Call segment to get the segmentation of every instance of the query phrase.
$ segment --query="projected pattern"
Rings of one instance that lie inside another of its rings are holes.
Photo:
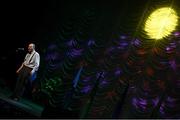
[[[145,41],[141,38],[135,38],[128,35],[117,34],[107,42],[100,36],[93,37],[89,35],[87,29],[91,24],[95,18],[93,11],[86,11],[80,18],[71,20],[62,26],[57,35],[56,40],[51,43],[47,48],[45,56],[45,67],[42,80],[41,81],[41,92],[45,93],[48,97],[48,102],[54,107],[59,106],[76,111],[80,111],[80,118],[111,118],[115,116],[121,118],[125,116],[131,118],[150,118],[154,117],[165,118],[179,118],[179,98],[180,94],[178,93],[180,86],[179,74],[180,72],[180,51],[180,36],[179,31],[173,33],[166,42],[155,45],[157,46],[147,44],[146,39]]]

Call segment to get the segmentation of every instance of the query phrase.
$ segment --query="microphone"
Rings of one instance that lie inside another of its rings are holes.
[[[24,48],[18,48],[18,50],[24,50]]]
[[[26,49],[22,48],[17,48],[16,52],[20,51],[24,51]]]

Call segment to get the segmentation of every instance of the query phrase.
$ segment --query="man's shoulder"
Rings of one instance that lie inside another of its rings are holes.
[[[26,53],[26,56],[30,55],[30,53]]]
[[[35,53],[36,55],[40,55],[39,54],[36,50]]]

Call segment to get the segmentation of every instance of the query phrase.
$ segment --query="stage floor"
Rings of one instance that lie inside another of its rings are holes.
[[[35,103],[30,100],[23,98],[22,97],[19,101],[15,101],[9,98],[9,97],[11,94],[11,93],[8,89],[4,89],[0,88],[0,100],[4,101],[16,107],[17,108],[21,109],[22,111],[26,111],[25,112],[30,114],[34,116],[39,118],[40,116],[41,118],[41,114],[44,108],[42,107],[44,106],[41,106]]]

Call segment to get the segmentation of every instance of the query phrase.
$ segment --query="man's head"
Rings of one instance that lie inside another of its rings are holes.
[[[30,53],[34,51],[35,49],[35,44],[34,43],[30,43],[28,46],[28,52]]]

